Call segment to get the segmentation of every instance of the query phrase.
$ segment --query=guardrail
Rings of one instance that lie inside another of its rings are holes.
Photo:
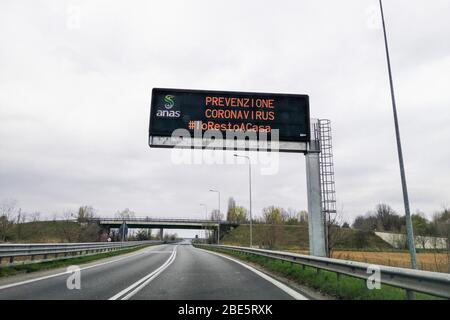
[[[318,270],[324,270],[336,273],[338,281],[341,274],[366,280],[371,276],[374,265],[366,263],[336,259],[304,255],[286,252],[233,246],[217,245],[195,244],[195,246],[213,249],[214,248],[228,250],[233,252],[256,255],[288,262],[300,265],[304,267],[312,267]],[[380,265],[376,265],[377,268],[380,272],[380,278],[381,284],[387,285],[410,291],[428,294],[439,297],[450,299],[450,274],[386,266]]]
[[[76,256],[82,256],[104,252],[132,248],[149,244],[156,244],[163,243],[162,241],[152,240],[147,241],[112,242],[75,243],[54,243],[32,244],[0,244],[0,267],[2,264],[2,260],[7,258],[7,263],[2,265],[6,266],[14,264],[15,258],[22,257],[29,257],[30,262],[36,262],[36,257],[41,257],[40,261],[46,261],[71,257]],[[24,263],[27,259],[20,261]]]
[[[89,221],[106,222],[123,222],[121,221],[130,222],[157,222],[190,223],[216,224],[228,224],[233,225],[237,223],[232,221],[222,220],[201,219],[177,218],[168,218],[146,217],[137,217],[123,218],[99,217],[97,218],[90,218]],[[71,221],[77,221],[75,218]]]

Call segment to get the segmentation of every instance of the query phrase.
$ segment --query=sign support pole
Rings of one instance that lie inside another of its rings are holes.
[[[314,256],[325,257],[327,256],[324,217],[322,213],[321,204],[320,168],[319,156],[319,152],[310,152],[305,155],[306,161],[307,190],[308,206],[308,217],[309,239],[309,254]]]

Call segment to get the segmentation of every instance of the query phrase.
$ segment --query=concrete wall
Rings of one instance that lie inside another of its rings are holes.
[[[421,236],[415,236],[415,247],[418,249],[446,249],[447,245],[446,238],[442,238]],[[402,234],[382,232],[375,232],[375,234],[391,245],[395,248],[406,248],[406,234]]]

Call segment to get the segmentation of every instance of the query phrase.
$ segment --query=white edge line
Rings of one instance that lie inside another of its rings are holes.
[[[281,282],[254,268],[242,262],[235,259],[219,253],[212,251],[199,248],[196,248],[209,253],[211,253],[221,257],[232,261],[246,268],[255,273],[264,279],[268,281],[286,293],[292,297],[297,300],[309,300],[309,299]]]
[[[61,276],[72,272],[65,271],[59,273],[53,274],[46,276],[35,278],[14,283],[8,284],[1,286],[0,285],[0,290],[31,283],[34,282],[44,280],[55,277]],[[85,267],[79,269],[80,271],[85,270],[92,268],[97,267],[116,262],[121,261],[121,260],[133,257],[147,253],[153,253],[152,247],[147,249],[150,249],[145,251],[144,251],[133,254],[123,257],[109,261],[104,262],[97,264]],[[159,251],[154,252],[159,254]]]
[[[127,300],[133,296],[137,293],[160,274],[161,273],[171,265],[175,260],[177,252],[174,249],[174,254],[171,260],[165,266],[155,273],[147,280],[143,283],[137,288],[131,292],[126,296],[121,299],[123,300]]]
[[[121,300],[127,300],[133,296],[143,288],[155,278],[169,266],[175,260],[177,247],[175,247],[172,252],[169,258],[158,268],[152,272],[137,281],[131,285],[107,300],[116,300],[122,297]]]
[[[155,270],[145,276],[126,288],[122,290],[118,293],[112,297],[107,300],[116,300],[118,299],[132,290],[137,286],[138,286],[149,278],[151,277],[160,270],[167,265],[168,262],[171,261],[175,251],[175,249],[174,249],[168,259],[159,267]]]

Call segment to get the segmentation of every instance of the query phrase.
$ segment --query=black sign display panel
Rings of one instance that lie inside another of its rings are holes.
[[[210,130],[216,130],[222,132],[225,139],[227,131],[247,133],[254,132],[258,135],[264,132],[269,138],[274,129],[278,129],[279,141],[298,142],[308,142],[310,138],[309,98],[307,95],[262,93],[218,91],[154,88],[152,93],[149,136],[170,137],[175,129],[186,129],[193,134],[195,129],[203,131]]]

